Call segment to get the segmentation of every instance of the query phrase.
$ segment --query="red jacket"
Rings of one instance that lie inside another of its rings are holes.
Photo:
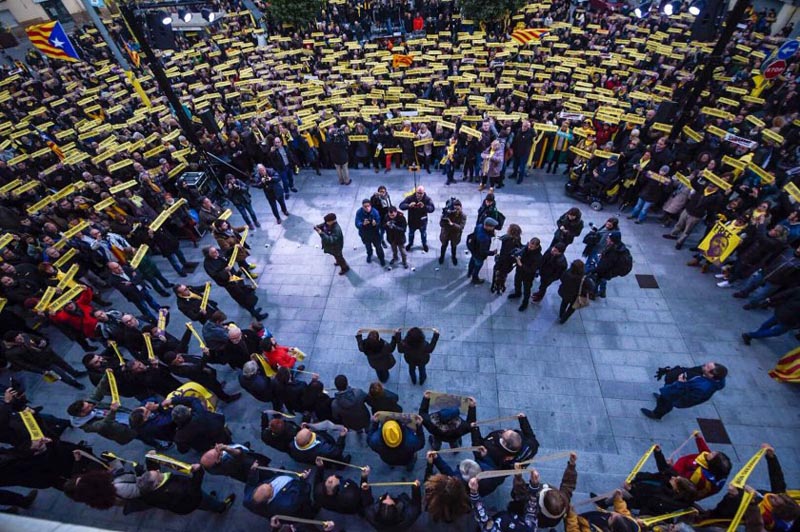
[[[94,338],[98,335],[96,331],[98,320],[92,316],[93,309],[91,305],[93,294],[92,290],[87,287],[78,297],[74,302],[79,310],[78,315],[69,312],[64,308],[49,317],[56,324],[68,327],[82,334],[88,338]]]
[[[421,31],[424,27],[424,21],[423,17],[419,16],[413,19],[412,23],[412,27],[415,32],[417,31]]]
[[[695,485],[698,491],[697,498],[700,499],[708,497],[720,491],[721,487],[724,485],[725,479],[715,479],[707,467],[707,460],[711,452],[710,449],[702,436],[698,435],[695,440],[699,453],[686,455],[681,457],[674,463],[673,467],[680,476],[689,480]]]
[[[289,347],[277,345],[270,351],[264,351],[263,354],[270,365],[274,368],[280,367],[293,368],[296,362],[296,358],[289,353],[290,349]]]

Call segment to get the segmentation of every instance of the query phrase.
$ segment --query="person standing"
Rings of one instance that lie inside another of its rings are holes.
[[[419,230],[422,242],[423,251],[428,253],[427,238],[427,232],[428,214],[433,213],[435,209],[434,203],[427,195],[423,186],[419,185],[416,189],[414,193],[406,196],[399,206],[400,210],[408,211],[408,243],[406,247],[406,251],[410,251],[413,246],[415,232]]]
[[[742,338],[745,345],[750,345],[752,338],[763,338],[779,336],[793,329],[800,328],[800,287],[793,287],[782,291],[765,299],[765,303],[775,307],[773,316],[760,325],[756,331],[748,332],[742,334]]]
[[[607,243],[605,248],[601,253],[597,266],[593,271],[593,279],[596,283],[597,295],[602,298],[606,298],[606,285],[609,280],[615,277],[622,277],[630,273],[632,266],[632,258],[629,250],[621,240],[621,233],[618,231],[612,231],[607,238]]]
[[[567,268],[567,262],[564,253],[566,247],[564,243],[560,242],[554,245],[545,253],[539,270],[540,278],[539,290],[530,297],[533,302],[538,302],[543,299],[550,284],[560,279]]]
[[[577,208],[573,207],[564,213],[557,221],[557,227],[552,241],[549,247],[553,247],[557,243],[564,243],[565,250],[582,231],[584,226],[582,219],[582,212]]]
[[[431,392],[425,391],[418,412],[422,419],[424,427],[429,433],[428,440],[431,448],[435,451],[440,450],[443,442],[448,443],[451,448],[456,448],[462,446],[462,437],[470,433],[472,423],[476,422],[476,400],[472,397],[468,397],[468,410],[466,419],[462,418],[458,406],[444,408],[432,413],[429,412],[430,408]]]
[[[676,240],[675,249],[681,249],[685,241],[698,223],[722,209],[725,201],[725,196],[722,190],[714,184],[698,178],[692,181],[692,190],[686,205],[680,215],[678,221],[671,232],[661,236],[667,239]]]
[[[488,182],[489,186],[493,188],[502,188],[503,185],[501,175],[504,162],[504,145],[500,140],[496,139],[491,142],[490,146],[481,153],[482,158],[481,181],[478,190],[483,190]]]
[[[250,230],[261,227],[252,206],[252,199],[250,194],[248,185],[231,174],[227,174],[224,188],[226,195],[240,213]]]
[[[190,474],[186,475],[163,473],[157,469],[148,471],[138,478],[136,483],[141,495],[139,500],[149,506],[162,509],[181,515],[186,515],[197,509],[221,514],[227,511],[232,505],[235,499],[235,495],[231,494],[223,500],[217,499],[216,494],[208,493],[202,489],[202,483],[204,472],[200,464],[192,464]]]
[[[152,311],[158,312],[162,306],[154,300],[140,274],[125,264],[125,267],[114,261],[106,263],[110,273],[108,280],[109,284],[118,290],[127,300],[135,305],[149,321],[156,322],[157,318]]]
[[[574,312],[576,310],[575,305],[579,297],[586,297],[593,292],[593,285],[590,279],[585,273],[585,268],[582,260],[578,259],[571,263],[570,267],[561,277],[561,283],[559,287],[558,292],[561,297],[561,303],[559,311],[559,323],[564,324]]]
[[[412,471],[416,460],[416,453],[424,447],[425,443],[422,420],[419,415],[414,415],[414,428],[390,418],[380,423],[377,415],[372,415],[367,441],[370,448],[377,453],[383,462],[390,466],[404,466],[408,471]]]
[[[348,138],[343,131],[332,126],[328,132],[328,142],[331,159],[336,169],[338,180],[340,185],[348,185],[352,182],[349,177],[349,142]]]
[[[277,171],[283,186],[285,200],[290,197],[289,191],[294,192],[298,192],[294,186],[293,167],[293,161],[291,160],[290,153],[284,145],[281,137],[276,136],[270,149],[269,160],[270,166]]]
[[[444,154],[440,162],[440,166],[444,166],[447,179],[445,185],[449,185],[456,182],[454,178],[458,145],[458,136],[451,136],[445,148]]]
[[[354,388],[350,386],[346,375],[337,375],[334,381],[336,392],[331,405],[333,418],[335,422],[340,423],[349,429],[360,432],[365,430],[369,426],[370,418],[370,414],[366,406],[367,395],[365,391],[359,388]]]
[[[530,153],[533,145],[534,133],[529,120],[523,120],[520,128],[514,135],[511,143],[512,157],[511,159],[513,171],[509,179],[517,178],[517,184],[521,184],[526,176],[526,170]]]
[[[609,217],[603,226],[599,228],[589,223],[591,229],[585,236],[583,240],[585,247],[581,255],[586,258],[585,268],[587,273],[591,273],[597,265],[600,254],[607,244],[607,238],[610,233],[614,231],[619,231],[619,220],[615,217]]]
[[[323,252],[332,255],[335,260],[335,265],[341,268],[339,275],[344,275],[350,270],[349,266],[343,256],[343,246],[344,242],[342,230],[337,222],[335,213],[327,213],[324,218],[324,223],[314,227],[315,231],[320,235]]]
[[[378,210],[373,208],[369,199],[362,199],[362,206],[357,212],[355,216],[355,225],[358,230],[362,241],[366,248],[367,254],[367,264],[372,262],[373,247],[378,257],[381,266],[386,266],[383,248],[381,244],[380,230],[381,220]]]
[[[433,327],[433,336],[430,342],[426,341],[423,331],[417,327],[413,327],[408,330],[405,337],[398,345],[398,352],[404,354],[404,358],[409,367],[409,374],[413,384],[417,384],[416,370],[419,369],[419,384],[423,385],[427,379],[426,366],[430,360],[430,356],[436,346],[439,336],[439,330]]]
[[[566,155],[569,151],[569,146],[573,139],[573,135],[569,127],[569,121],[564,120],[556,133],[553,147],[547,168],[547,172],[553,174],[558,173],[558,167],[561,163],[561,158],[566,159]]]
[[[203,249],[205,271],[219,286],[223,287],[238,304],[247,310],[256,320],[262,320],[268,317],[268,313],[262,313],[262,309],[258,306],[258,297],[255,293],[255,289],[250,282],[246,282],[243,275],[234,274],[232,269],[228,267],[228,261],[220,253],[216,247],[209,246]]]
[[[402,259],[402,264],[404,268],[408,268],[406,249],[404,246],[406,239],[406,229],[408,224],[404,215],[398,211],[396,207],[390,206],[387,212],[387,217],[384,221],[384,226],[386,233],[386,238],[390,245],[393,257],[390,261],[390,266],[397,262],[399,253]]]
[[[433,151],[433,136],[425,123],[421,123],[419,129],[416,134],[417,140],[425,143],[417,147],[417,155],[418,159],[421,159],[421,166],[424,167],[428,174],[431,173],[430,168]]]
[[[373,208],[377,210],[382,223],[379,227],[379,231],[381,236],[381,245],[385,248],[389,247],[385,240],[385,235],[386,231],[385,226],[385,222],[388,216],[388,209],[393,206],[392,201],[385,186],[381,184],[378,188],[376,193],[370,198],[370,202]]]
[[[289,216],[284,197],[284,190],[279,175],[274,170],[266,168],[263,164],[259,164],[256,168],[255,178],[257,183],[257,187],[263,189],[266,198],[278,225],[282,223],[278,208],[279,203],[284,216]]]
[[[713,362],[709,362],[703,365],[690,368],[679,367],[660,369],[656,375],[658,379],[665,375],[665,384],[659,391],[656,398],[656,407],[652,410],[641,408],[640,410],[646,417],[658,420],[675,408],[687,408],[698,405],[707,401],[718,391],[725,387],[725,381],[728,371],[724,365]]]
[[[397,329],[392,336],[391,342],[387,342],[380,338],[378,331],[370,330],[365,340],[360,331],[356,336],[359,351],[363,353],[367,358],[369,365],[374,369],[379,380],[385,383],[389,378],[389,371],[396,365],[396,360],[393,353],[397,345],[400,341],[400,329]]]
[[[462,204],[460,200],[454,198],[445,205],[440,222],[440,236],[441,248],[438,263],[443,265],[448,243],[451,250],[451,259],[454,266],[458,264],[456,249],[461,240],[466,223],[467,218],[463,211]]]
[[[527,308],[530,299],[532,286],[536,275],[543,261],[540,240],[534,237],[527,244],[520,255],[515,257],[516,265],[516,269],[514,281],[514,292],[507,297],[510,299],[516,299],[522,297],[522,301],[518,310],[521,312]]]
[[[486,218],[481,225],[477,226],[474,232],[467,237],[467,247],[471,254],[467,275],[471,278],[471,284],[482,284],[486,281],[478,276],[484,262],[488,257],[496,254],[496,250],[490,250],[491,244],[498,222],[493,218]]]
[[[251,467],[247,480],[244,495],[243,504],[245,508],[258,515],[269,518],[275,515],[288,515],[309,518],[314,516],[316,512],[311,500],[311,486],[306,480],[311,470],[292,476],[269,471],[259,470],[259,462],[255,461]]]

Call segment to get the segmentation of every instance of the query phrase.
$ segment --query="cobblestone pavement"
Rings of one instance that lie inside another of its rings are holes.
[[[553,286],[543,301],[519,313],[516,303],[490,293],[489,285],[471,286],[465,276],[468,257],[463,241],[459,249],[459,266],[437,264],[439,215],[448,196],[461,198],[471,228],[482,197],[474,184],[445,185],[441,173],[418,175],[437,207],[429,225],[430,253],[422,253],[419,242],[409,256],[412,269],[381,270],[376,261],[369,265],[352,219],[362,200],[385,183],[396,205],[415,185],[411,173],[394,169],[387,175],[369,170],[351,170],[352,186],[338,186],[334,171],[325,171],[321,177],[305,170],[296,180],[299,191],[286,202],[292,215],[277,226],[260,191],[252,190],[262,229],[251,233],[252,260],[259,265],[259,298],[270,315],[266,323],[281,344],[298,346],[310,355],[306,363],[331,388],[335,374],[345,373],[353,386],[365,388],[376,378],[357,349],[353,334],[358,327],[437,326],[443,334],[430,363],[426,387],[413,386],[402,361],[393,369],[387,387],[399,394],[405,410],[417,410],[424,388],[475,396],[480,420],[526,411],[541,443],[540,455],[567,449],[579,452],[577,501],[590,491],[602,492],[620,484],[647,446],[658,441],[669,453],[696,428],[696,417],[721,419],[733,444],[713,446],[730,454],[736,469],[766,440],[775,446],[790,485],[800,477],[799,387],[774,382],[767,374],[777,359],[797,342],[790,336],[743,345],[738,335],[745,329],[753,329],[768,316],[767,311],[743,311],[731,291],[717,288],[712,275],[684,266],[691,255],[659,237],[664,229],[652,219],[640,226],[622,220],[623,241],[631,247],[635,274],[655,275],[659,289],[641,289],[633,275],[609,282],[608,296],[577,312],[565,326],[557,323],[559,298]],[[102,512],[74,503],[54,490],[44,491],[27,515],[112,529],[161,532],[210,530],[224,525],[226,531],[265,529],[265,521],[241,507],[242,485],[231,480],[208,476],[204,487],[222,495],[234,492],[239,499],[225,517],[198,511],[186,517],[155,510],[123,517],[121,509]],[[497,203],[508,222],[521,225],[524,239],[536,236],[549,243],[556,219],[571,206],[581,207],[586,222],[600,224],[617,210],[614,205],[598,213],[563,196],[563,177],[534,172],[522,186],[512,182],[497,192]],[[653,375],[658,366],[700,364],[710,360],[721,362],[731,370],[726,388],[708,403],[689,410],[676,410],[659,422],[643,418],[638,408],[653,405],[651,395],[658,387]],[[259,411],[266,407],[249,396],[223,408],[237,442],[251,441],[256,449],[274,457],[274,465],[300,468],[287,457],[267,449],[259,439]],[[326,212],[336,212],[345,234],[345,255],[353,270],[346,278],[335,274],[332,258],[322,254],[314,228]],[[372,481],[422,478],[425,463],[421,455],[413,473],[387,468],[356,434],[349,434],[347,451],[353,454],[353,463],[372,465]],[[25,375],[34,403],[63,416],[67,404],[80,395],[63,384],[47,384]],[[138,441],[122,449],[108,441],[68,429],[63,436],[72,441],[86,439],[99,451],[107,449],[138,460],[146,450]],[[231,319],[247,325],[250,317],[216,287],[213,294]],[[558,483],[565,461],[543,463],[540,468],[544,481]],[[82,350],[55,334],[57,350],[79,365]],[[449,527],[429,523],[424,514],[413,529],[468,530],[465,520]],[[320,513],[348,530],[367,530],[366,522]],[[495,508],[505,505],[512,482],[508,481],[488,501]],[[752,486],[768,486],[764,464],[750,477]],[[179,335],[185,320],[176,310],[169,331]],[[234,372],[222,369],[229,391],[239,389]],[[201,266],[187,281],[199,285],[207,280]],[[578,258],[583,247],[578,241],[567,250],[568,260]],[[157,258],[169,280],[179,279],[164,259]],[[114,294],[115,308],[136,310]],[[184,243],[186,253],[196,261],[201,252]],[[490,276],[488,260],[482,277]],[[194,453],[179,458],[196,461]]]

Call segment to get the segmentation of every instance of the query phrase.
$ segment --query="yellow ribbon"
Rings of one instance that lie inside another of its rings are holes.
[[[33,413],[29,408],[20,412],[20,416],[30,436],[31,441],[35,441],[43,439],[44,435],[42,431],[34,417]]]
[[[106,374],[109,387],[110,394],[112,399],[112,403],[120,403],[120,399],[116,380],[113,372],[110,368],[106,370]]]
[[[144,341],[146,346],[148,357],[150,361],[156,360],[153,349],[152,345],[152,341],[150,333],[143,333]]]
[[[626,483],[631,483],[636,475],[641,469],[654,451],[657,445],[652,445],[642,456],[636,464],[626,479]]]
[[[206,281],[204,291],[200,305],[200,309],[203,311],[206,311],[209,298],[211,289],[211,283]]]
[[[766,449],[762,448],[754,455],[748,461],[740,470],[736,475],[731,483],[731,485],[741,490],[757,464],[765,454]]]
[[[201,349],[207,348],[206,347],[206,345],[203,340],[194,328],[191,322],[187,322],[186,327],[190,330],[192,334],[198,341]]]
[[[735,532],[745,513],[750,503],[753,498],[753,493],[746,490],[743,494],[742,499],[735,515],[733,519],[730,523],[727,529],[727,532]]]
[[[120,364],[120,365],[124,365],[125,361],[121,354],[119,350],[116,342],[112,340],[109,340],[108,343],[112,348],[119,360]]]

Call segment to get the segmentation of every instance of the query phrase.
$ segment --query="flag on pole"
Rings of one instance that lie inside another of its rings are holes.
[[[123,40],[123,45],[132,63],[136,68],[140,67],[141,60],[140,55],[134,48],[127,40]]]
[[[399,66],[406,67],[410,66],[413,62],[413,57],[409,55],[397,54],[392,55],[392,64],[393,68],[398,68]]]
[[[30,26],[26,28],[26,32],[33,46],[40,50],[44,55],[56,59],[60,59],[68,61],[79,61],[81,60],[59,21],[52,21],[47,23]]]
[[[549,30],[542,28],[526,28],[524,29],[519,29],[512,32],[511,37],[514,41],[521,45],[524,45],[533,40],[539,40],[545,35],[549,34]]]

